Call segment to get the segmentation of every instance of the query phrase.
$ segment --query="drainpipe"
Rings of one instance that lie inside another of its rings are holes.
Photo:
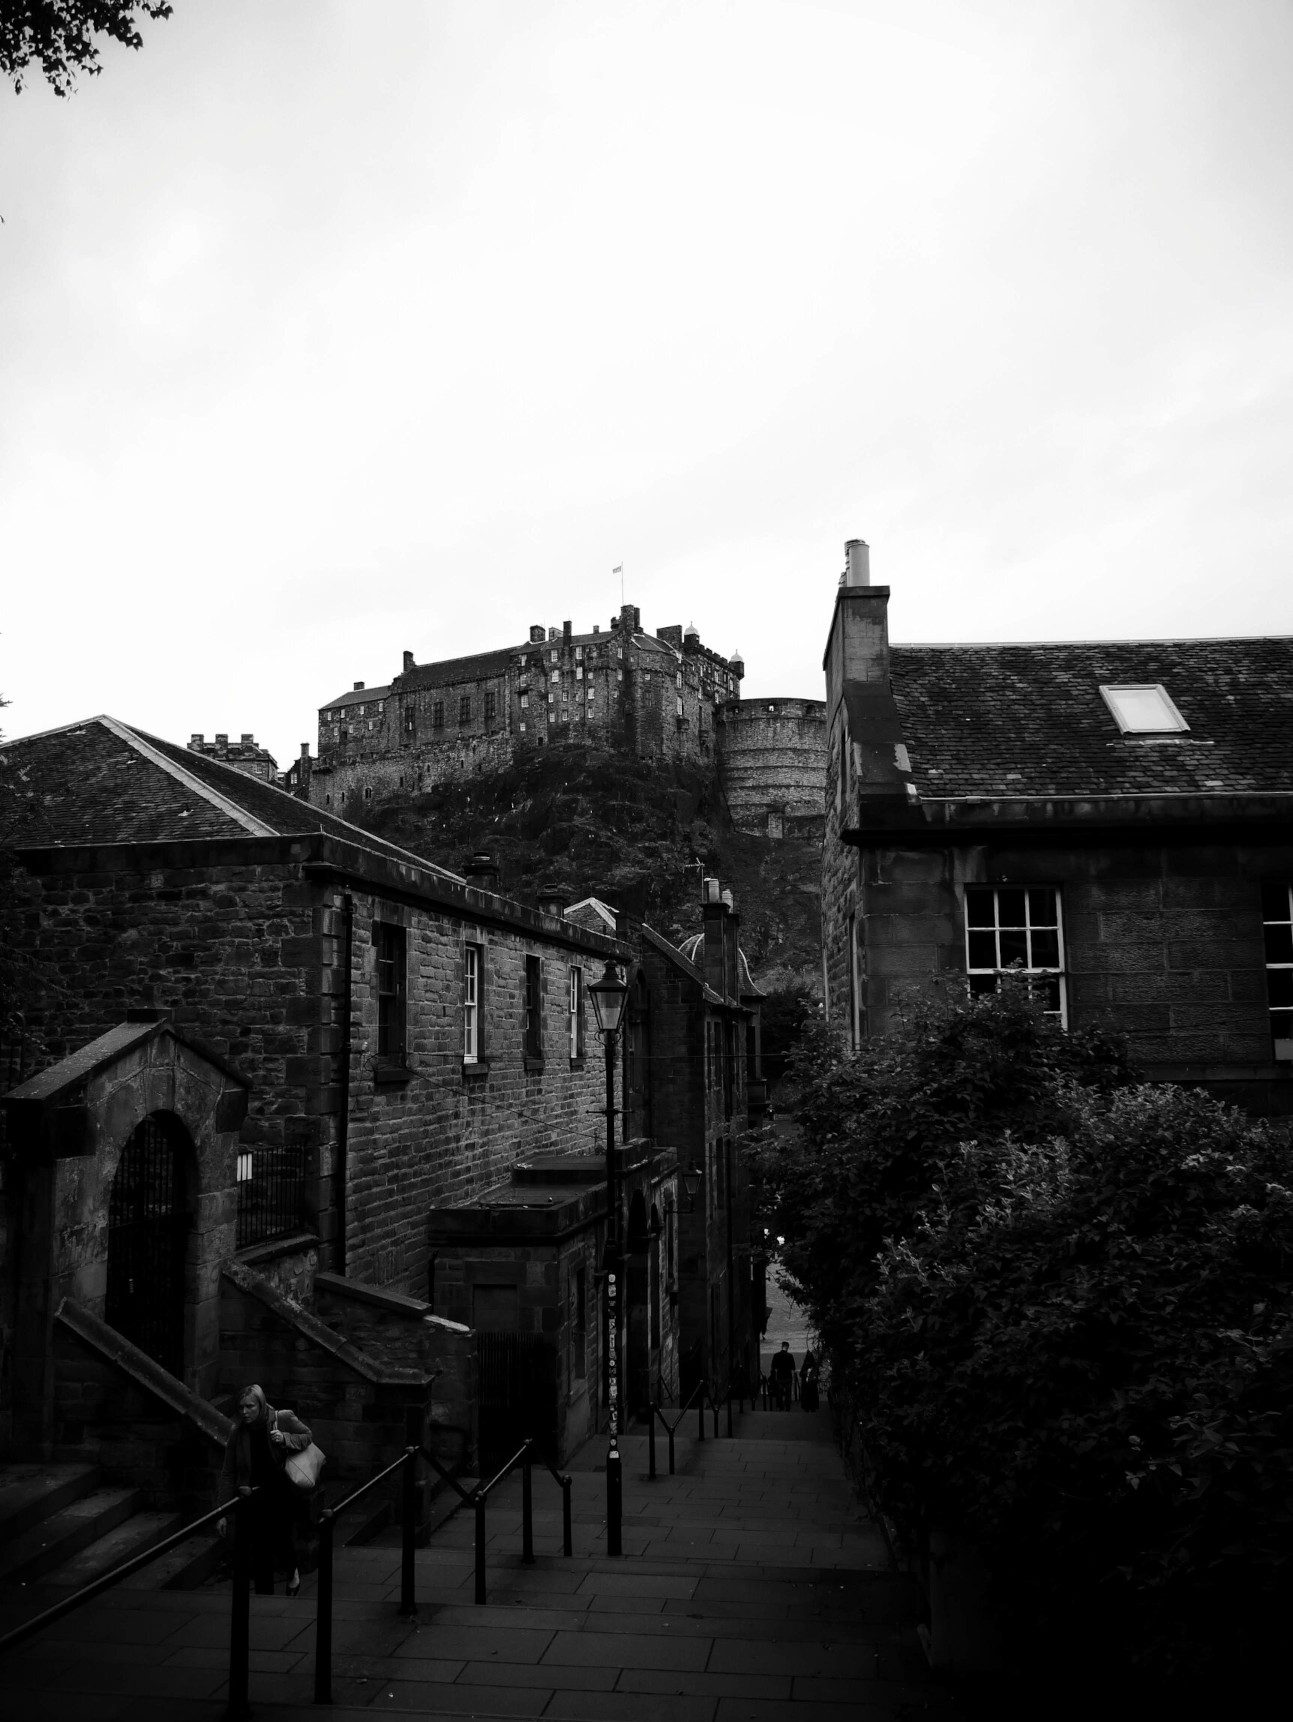
[[[334,1271],[343,1276],[346,1272],[348,1149],[348,1127],[351,1081],[352,1025],[352,981],[354,908],[352,895],[347,891],[343,896],[344,958],[342,997],[340,1096],[334,1188],[334,1203],[336,1214],[336,1235],[334,1251]]]

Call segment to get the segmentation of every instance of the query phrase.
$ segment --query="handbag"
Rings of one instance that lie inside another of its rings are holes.
[[[297,1488],[306,1493],[313,1491],[318,1485],[327,1456],[312,1440],[307,1447],[301,1450],[288,1453],[283,1462],[284,1471],[289,1481]],[[276,1430],[278,1415],[276,1411],[274,1426]]]

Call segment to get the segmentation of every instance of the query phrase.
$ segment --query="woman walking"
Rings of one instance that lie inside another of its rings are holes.
[[[239,1398],[239,1420],[228,1440],[219,1486],[219,1499],[224,1500],[235,1494],[252,1497],[249,1511],[252,1579],[257,1594],[273,1594],[276,1568],[287,1574],[286,1594],[293,1597],[299,1592],[300,1578],[295,1533],[299,1505],[298,1492],[283,1470],[286,1457],[311,1445],[311,1430],[290,1411],[271,1408],[261,1387],[253,1383],[244,1389]],[[227,1528],[224,1518],[216,1526],[223,1537]]]

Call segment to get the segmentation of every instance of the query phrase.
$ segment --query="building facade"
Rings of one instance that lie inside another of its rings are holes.
[[[255,1351],[247,1333],[278,1333],[278,1387],[309,1412],[353,1364],[367,1394],[397,1394],[423,1380],[425,1420],[452,1429],[465,1450],[470,1368],[431,1388],[443,1364],[417,1352],[432,1333],[455,1333],[433,1309],[431,1216],[472,1201],[534,1156],[581,1156],[598,1174],[592,1208],[606,1208],[601,1168],[604,1069],[583,1053],[585,980],[632,951],[614,938],[503,899],[485,886],[379,840],[229,767],[106,718],[4,746],[26,795],[13,820],[24,936],[39,955],[42,990],[25,1017],[37,1049],[1,1048],[19,1080],[11,1099],[21,1113],[30,1081],[61,1060],[72,1083],[85,1050],[135,1015],[164,1023],[245,1092],[245,1109],[214,1170],[182,1105],[150,1107],[144,1119],[164,1198],[145,1217],[164,1234],[150,1271],[162,1275],[136,1309],[117,1307],[121,1338],[199,1400],[235,1390]],[[101,1167],[83,1226],[96,1241],[72,1301],[78,1321],[104,1322],[115,1252],[129,1248],[129,1203],[110,1162]],[[51,1242],[44,1259],[12,1249],[4,1266],[0,1336],[11,1353],[18,1314],[36,1281],[51,1287],[62,1245]],[[159,1360],[144,1319],[149,1305],[199,1296],[208,1310],[219,1279],[220,1334],[185,1318],[182,1345]],[[5,1178],[6,1237],[15,1238],[25,1203],[55,1200],[41,1159]],[[37,1452],[76,1420],[55,1393],[37,1403],[20,1444]],[[54,1348],[60,1299],[43,1297],[46,1349]],[[337,1453],[361,1464],[362,1433],[344,1439],[334,1418]],[[198,1283],[182,1269],[197,1249],[205,1265]],[[13,1398],[0,1415],[13,1428]]]
[[[418,792],[436,783],[503,769],[523,750],[560,741],[583,740],[660,760],[713,761],[717,709],[738,692],[744,668],[738,654],[728,661],[703,645],[695,628],[664,627],[653,636],[642,633],[639,609],[626,604],[605,633],[575,634],[569,621],[559,629],[534,625],[522,645],[421,666],[405,651],[402,671],[387,685],[369,688],[361,682],[319,710],[318,755],[311,774],[310,797],[315,805],[339,811],[373,799]]]
[[[825,657],[828,758],[822,880],[824,963],[829,1016],[855,1043],[899,1026],[905,1005],[936,990],[958,997],[993,990],[1014,970],[1061,1024],[1102,1024],[1126,1034],[1133,1057],[1150,1079],[1197,1083],[1260,1114],[1293,1112],[1293,641],[1287,638],[948,646],[889,645],[887,587],[870,585],[868,548],[853,540],[837,595]]]
[[[265,782],[275,782],[278,778],[277,762],[267,750],[256,743],[252,732],[243,732],[237,742],[231,742],[227,733],[218,733],[210,743],[200,731],[190,735],[189,750],[218,760]]]

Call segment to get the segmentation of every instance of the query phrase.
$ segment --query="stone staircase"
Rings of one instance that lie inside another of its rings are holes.
[[[105,1483],[96,1463],[16,1463],[0,1468],[0,1585],[12,1600],[14,1591],[28,1592],[34,1604],[38,1587],[42,1606],[83,1585],[163,1540],[186,1521],[180,1512],[149,1509],[142,1489]],[[198,1536],[122,1582],[134,1589],[189,1588],[201,1584],[214,1568],[221,1548],[217,1538]]]

